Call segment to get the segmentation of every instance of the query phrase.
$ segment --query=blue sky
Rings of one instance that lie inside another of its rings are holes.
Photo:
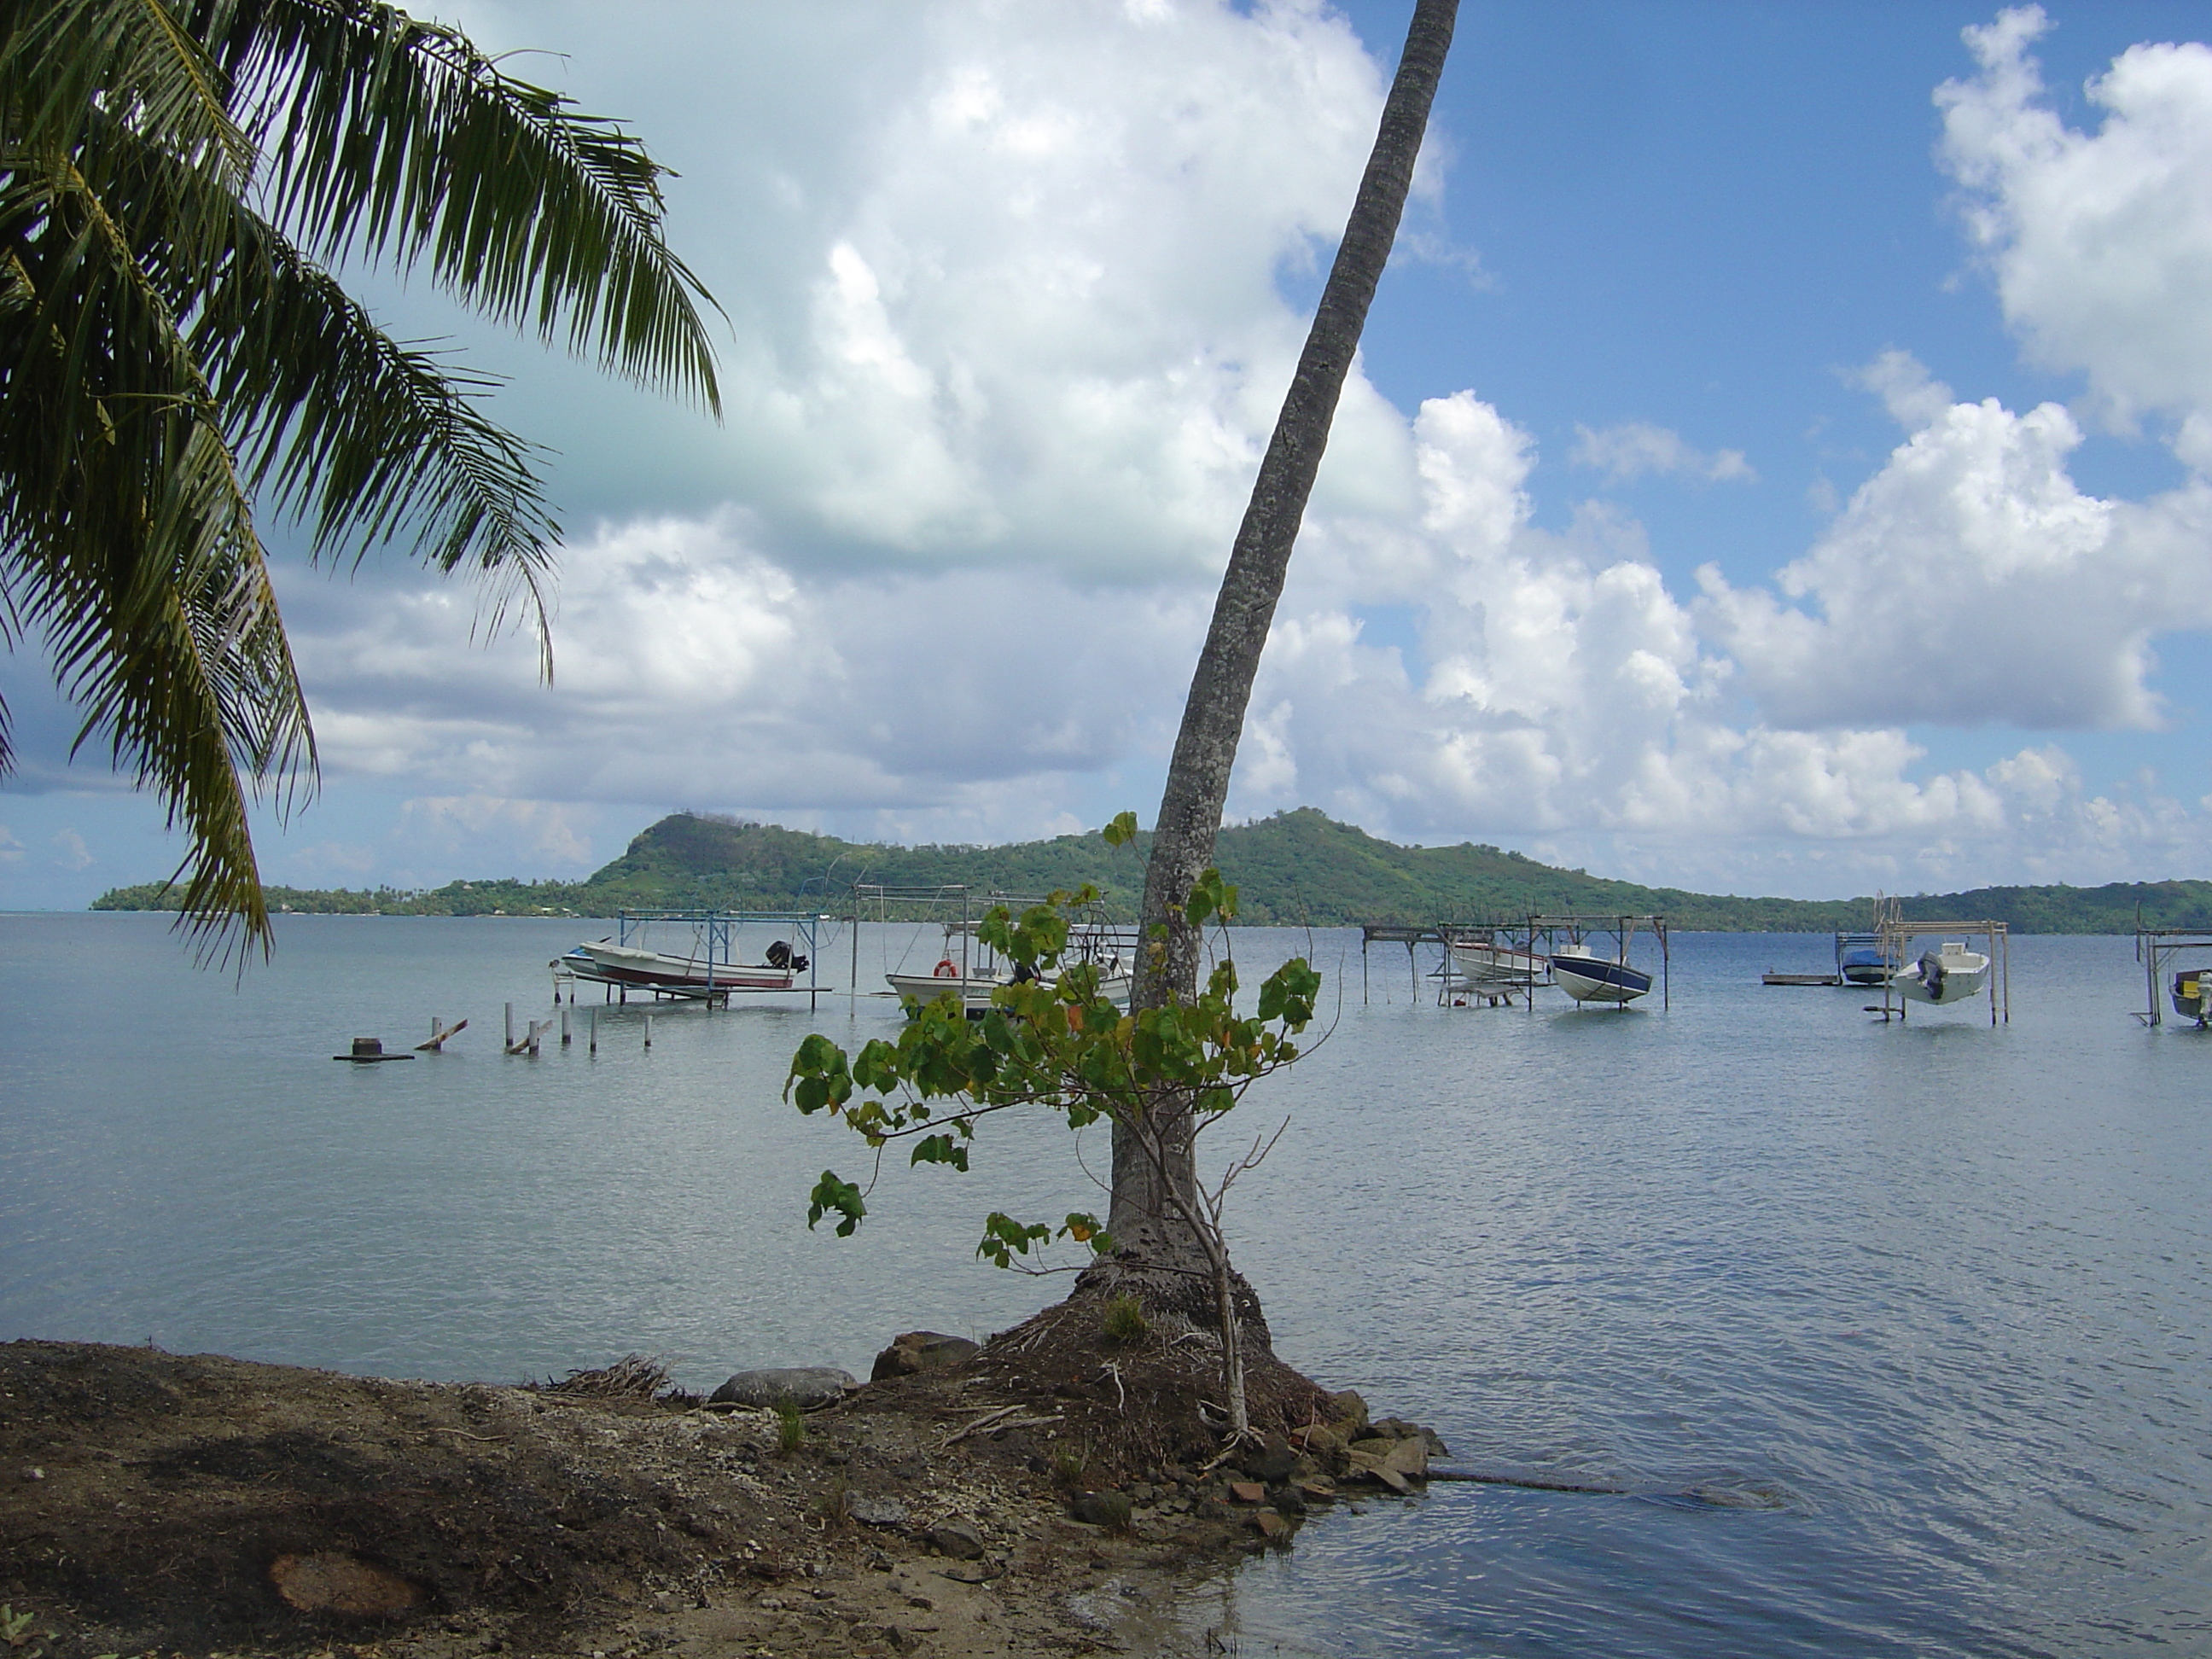
[[[1311,804],[1401,841],[1492,841],[1595,870],[1716,890],[1808,895],[2203,874],[2212,796],[2205,691],[2212,648],[2212,54],[2196,6],[1583,3],[1465,11],[1413,206],[1372,317],[1254,702],[1231,814]],[[538,75],[633,123],[672,166],[671,236],[729,308],[723,426],[471,323],[427,292],[362,277],[395,331],[447,337],[510,379],[500,411],[543,444],[568,534],[555,686],[535,684],[526,641],[471,641],[473,595],[390,560],[336,580],[301,569],[279,526],[284,599],[325,756],[319,801],[260,841],[268,876],[307,885],[586,872],[667,810],[720,809],[872,838],[987,842],[1062,831],[1152,805],[1218,567],[1366,148],[1409,5],[864,5],[471,2],[438,12]],[[65,752],[70,726],[33,653],[0,665],[24,761],[0,791],[0,906],[69,906],[175,863],[157,805]]]

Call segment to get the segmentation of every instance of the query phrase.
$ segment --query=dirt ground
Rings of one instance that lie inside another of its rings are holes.
[[[1328,1395],[1259,1349],[1250,1355],[1253,1422],[1267,1442],[1215,1469],[1218,1352],[1194,1340],[1107,1343],[1079,1303],[1049,1310],[952,1369],[872,1382],[800,1420],[672,1393],[644,1364],[537,1389],[390,1381],[139,1349],[24,1340],[0,1346],[0,1632],[8,1659],[168,1654],[450,1659],[482,1654],[734,1659],[736,1656],[1048,1655],[1175,1649],[1134,1632],[1133,1615],[1243,1551],[1285,1543],[1308,1509],[1371,1486],[1404,1489],[1423,1474],[1422,1431],[1394,1420],[1373,1426],[1356,1396]]]

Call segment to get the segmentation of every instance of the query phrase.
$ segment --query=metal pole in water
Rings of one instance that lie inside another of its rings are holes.
[[[571,1030],[570,1010],[568,1006],[564,1005],[562,1008],[561,1016],[561,1042],[563,1047],[571,1046]]]
[[[507,1049],[513,1049],[515,1042],[514,1022],[514,1004],[510,1001],[503,1004],[504,1016],[504,1047]]]
[[[588,1039],[590,1054],[596,1054],[598,1046],[596,1028],[597,1023],[596,1018],[597,1011],[593,1010],[589,1012],[588,1021]]]
[[[653,1046],[653,1015],[648,1012],[644,1017],[644,1047],[648,1049]]]

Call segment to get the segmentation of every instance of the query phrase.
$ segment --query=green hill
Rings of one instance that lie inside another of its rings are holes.
[[[641,831],[622,855],[582,882],[459,881],[433,890],[269,890],[271,906],[299,913],[607,915],[620,907],[846,910],[854,882],[923,887],[955,884],[1029,894],[1094,882],[1121,916],[1132,915],[1141,883],[1139,859],[1109,848],[1096,833],[994,847],[866,845],[771,825],[677,813]],[[1224,876],[1240,887],[1242,920],[1256,924],[1472,923],[1546,913],[1663,913],[1681,931],[1822,932],[1867,925],[1870,899],[1817,902],[1711,895],[1644,886],[1552,867],[1488,845],[1412,848],[1379,840],[1310,808],[1223,830],[1217,854]],[[1906,918],[2003,920],[2021,933],[2126,933],[2135,927],[2138,905],[2148,925],[2212,927],[2212,882],[2192,880],[2098,886],[1996,887],[1905,899]],[[111,890],[94,902],[94,909],[173,909],[177,894],[152,884]]]

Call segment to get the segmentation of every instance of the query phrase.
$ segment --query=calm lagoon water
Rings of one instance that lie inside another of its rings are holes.
[[[1271,1161],[1240,1187],[1231,1228],[1286,1357],[1322,1380],[1439,1427],[1462,1468],[1571,1476],[1629,1488],[1613,1496],[1457,1484],[1309,1524],[1293,1549],[1194,1592],[1175,1613],[1184,1644],[1212,1629],[1247,1655],[2066,1655],[2212,1654],[2212,1039],[2187,1027],[2141,1028],[2142,981],[2124,939],[2016,939],[2011,1025],[1992,1030],[1982,1003],[1883,1028],[1856,991],[1762,988],[1761,969],[1826,968],[1825,937],[1677,936],[1671,1009],[1442,1010],[1378,949],[1363,1006],[1357,933],[1240,933],[1249,971],[1309,949],[1344,996],[1329,1040],[1239,1115],[1291,1126]],[[284,918],[276,958],[244,980],[195,971],[155,916],[0,915],[0,1334],[131,1342],[382,1374],[518,1381],[650,1351],[696,1387],[749,1364],[832,1362],[858,1371],[896,1330],[1002,1328],[1054,1292],[970,1259],[981,1214],[1097,1207],[1063,1129],[994,1124],[971,1176],[889,1169],[857,1239],[805,1231],[804,1194],[823,1167],[863,1168],[851,1138],[780,1103],[782,1066],[808,1030],[849,1042],[895,1029],[884,1001],[659,1012],[647,1052],[641,1006],[599,1009],[599,1054],[551,1047],[535,1062],[498,1055],[501,1002],[548,1014],[547,960],[597,927],[518,919]],[[434,1014],[472,1021],[448,1054],[371,1068],[332,1064],[355,1034],[416,1042]],[[861,980],[931,943],[866,930]],[[823,953],[840,988],[850,962],[842,937]]]

